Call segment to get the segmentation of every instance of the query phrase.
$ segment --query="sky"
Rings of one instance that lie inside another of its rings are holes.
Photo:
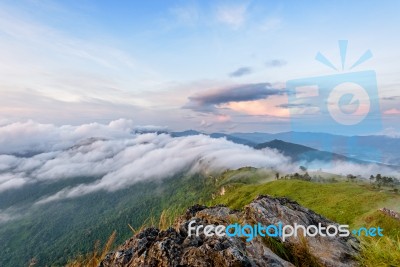
[[[0,125],[29,121],[59,125],[79,125],[93,122],[106,124],[120,118],[131,120],[137,125],[160,125],[175,130],[194,129],[206,132],[278,132],[295,130],[327,132],[345,134],[398,134],[400,130],[400,38],[398,34],[400,26],[400,2],[396,1],[282,1],[96,1],[40,1],[36,0],[14,1],[2,0],[0,4]],[[365,62],[351,68],[363,55]]]

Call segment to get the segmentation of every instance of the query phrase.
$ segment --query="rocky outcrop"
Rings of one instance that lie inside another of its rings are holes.
[[[400,213],[394,211],[390,209],[384,207],[378,210],[380,211],[386,215],[400,221]]]
[[[356,266],[355,257],[357,256],[359,248],[359,242],[355,237],[351,236],[337,237],[339,236],[325,236],[317,235],[314,237],[305,237],[301,236],[288,238],[284,241],[280,240],[288,251],[292,252],[292,255],[300,261],[307,261],[311,264],[319,266]],[[290,225],[297,224],[305,226],[315,225],[325,228],[330,225],[334,225],[338,227],[339,225],[308,209],[301,206],[296,202],[292,201],[287,198],[273,198],[266,196],[261,196],[244,208],[246,222],[247,221],[259,222],[265,225],[276,224],[280,222],[284,225]]]
[[[227,225],[237,223],[241,225],[255,225],[259,223],[265,225],[276,225],[280,222],[284,225],[292,225],[297,224],[305,226],[313,225],[317,226],[338,225],[333,222],[301,206],[297,203],[286,198],[273,198],[269,196],[260,196],[241,211],[235,211],[223,206],[208,207],[196,205],[188,209],[186,213],[175,222],[174,226],[166,230],[161,231],[155,228],[147,228],[125,242],[118,250],[107,255],[99,266],[104,267],[113,266],[117,267],[138,266],[222,266],[271,266],[275,267],[304,266],[358,266],[355,258],[358,254],[358,240],[353,237],[326,236],[304,237],[302,236],[284,238],[280,237],[265,237],[259,236],[247,241],[245,236],[239,237],[218,236],[218,235],[207,236],[201,231],[199,236],[188,234],[189,223],[195,219],[197,225]]]

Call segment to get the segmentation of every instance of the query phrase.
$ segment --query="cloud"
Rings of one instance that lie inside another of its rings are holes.
[[[289,163],[288,159],[276,152],[270,150],[258,151],[246,146],[238,145],[222,139],[213,139],[203,135],[176,138],[166,135],[146,134],[133,139],[133,143],[114,155],[112,164],[107,164],[101,160],[98,162],[86,162],[92,169],[106,165],[107,169],[107,173],[100,179],[92,183],[78,185],[72,188],[66,188],[53,195],[40,200],[37,204],[42,204],[61,199],[72,198],[98,191],[113,191],[122,189],[141,181],[153,181],[173,176],[183,172],[216,171],[233,168],[233,169],[245,166],[249,166],[269,168],[279,168],[281,162]],[[70,164],[63,158],[64,165],[63,169],[67,169]],[[52,169],[52,176],[54,176],[54,169]],[[142,139],[139,143],[137,139]],[[85,162],[84,158],[80,162]],[[79,169],[84,169],[82,165]],[[117,142],[113,142],[115,146]],[[95,151],[87,153],[95,153]],[[103,145],[99,143],[96,145]]]
[[[212,126],[213,126],[213,122],[205,121],[207,120],[202,119],[200,123],[200,126],[203,128],[208,128]]]
[[[154,88],[155,84],[159,85],[163,79],[148,67],[147,63],[141,64],[134,57],[132,51],[116,46],[115,40],[102,36],[100,43],[97,34],[81,34],[77,36],[62,27],[58,28],[49,21],[38,17],[36,12],[24,12],[25,8],[17,8],[12,4],[5,3],[0,3],[0,59],[0,88],[0,117],[23,119],[28,118],[40,118],[41,120],[66,123],[75,119],[74,123],[83,123],[77,118],[88,118],[92,121],[98,118],[103,118],[103,114],[124,113],[123,118],[133,113],[134,106],[147,107],[144,97],[139,96],[139,92]],[[53,10],[49,10],[52,15],[68,20],[66,14]],[[64,119],[72,113],[70,120]],[[118,108],[123,104],[123,109]]]
[[[349,174],[358,175],[365,179],[369,178],[371,174],[374,175],[380,173],[385,175],[399,178],[399,174],[397,170],[387,167],[383,167],[382,165],[372,164],[358,164],[347,162],[339,161],[329,162],[315,161],[308,164],[309,168],[315,170],[323,169],[324,172],[332,173],[340,175],[345,175]]]
[[[196,24],[199,20],[200,16],[199,8],[196,6],[192,5],[189,5],[185,6],[177,6],[170,9],[170,13],[174,16],[178,23],[186,25],[192,25]]]
[[[290,111],[290,115],[307,115],[320,114],[320,109],[318,106],[308,103],[284,103],[282,104],[276,105],[277,108],[281,108]]]
[[[230,77],[239,77],[250,74],[251,72],[252,74],[252,69],[249,67],[241,67],[236,70],[230,73],[229,74]]]
[[[149,181],[162,179],[186,172],[211,172],[248,166],[279,169],[290,165],[290,160],[279,153],[271,150],[258,151],[246,146],[235,144],[224,139],[214,139],[203,135],[175,138],[167,134],[148,133],[142,134],[133,134],[132,129],[152,130],[153,131],[166,128],[154,126],[138,127],[133,125],[132,121],[121,119],[105,124],[93,123],[74,126],[69,125],[57,126],[49,124],[41,124],[31,121],[14,123],[0,127],[0,193],[13,190],[36,183],[49,183],[81,177],[94,177],[96,181],[66,187],[53,195],[44,197],[37,203],[45,203],[61,199],[77,197],[99,191],[113,191],[122,189],[141,181]],[[220,116],[220,120],[225,121],[229,120],[229,116]],[[21,156],[18,154],[34,152],[30,155]]]
[[[224,114],[220,114],[216,116],[217,121],[222,122],[227,122],[231,121],[232,118],[228,115]]]
[[[274,60],[270,60],[265,63],[267,67],[271,67],[272,68],[285,66],[288,63],[284,60],[280,59],[272,59]]]
[[[285,103],[283,104],[277,105],[276,107],[284,108],[288,109],[293,108],[303,108],[314,107],[313,105],[306,103],[301,103],[297,104],[293,103],[289,104],[290,103]]]
[[[288,163],[288,159],[281,155],[273,151],[257,151],[249,147],[234,144],[223,139],[212,139],[209,137],[200,135],[180,138],[173,138],[167,135],[163,135],[147,134],[149,135],[137,137],[148,141],[147,142],[132,146],[122,151],[116,155],[118,160],[124,161],[123,165],[116,168],[112,168],[99,180],[93,183],[79,185],[72,188],[67,188],[53,195],[39,201],[38,203],[41,204],[60,199],[77,197],[86,194],[100,190],[107,191],[113,191],[121,189],[141,181],[148,181],[160,179],[173,176],[183,172],[197,172],[202,170],[215,171],[220,171],[229,168],[237,168],[245,166],[264,167],[272,167],[277,168],[282,161]]]
[[[21,215],[16,212],[13,208],[9,208],[5,210],[0,210],[0,226],[3,223],[5,223],[19,218]]]
[[[282,24],[282,20],[279,18],[268,18],[260,24],[260,30],[265,31],[263,32],[268,32],[276,30],[280,28]]]
[[[266,99],[251,101],[237,102],[233,102],[223,105],[223,108],[228,108],[234,111],[251,116],[256,116],[256,120],[264,119],[268,119],[269,123],[272,120],[276,122],[277,121],[287,120],[289,117],[289,110],[277,107],[276,108],[276,103],[280,103],[280,102],[284,101],[284,97],[276,96],[271,96]],[[263,121],[264,125],[267,121]]]
[[[184,107],[195,111],[209,113],[218,113],[217,109],[219,105],[226,104],[231,102],[235,102],[250,101],[268,98],[271,96],[282,95],[286,92],[284,90],[272,88],[270,83],[256,83],[254,84],[247,84],[214,89],[211,89],[193,96],[189,97],[189,101]]]
[[[384,112],[385,115],[399,115],[400,113],[400,109],[394,108],[386,110]]]
[[[388,127],[390,128],[386,128],[379,134],[383,135],[393,138],[400,138],[400,132],[394,128],[392,127]]]
[[[0,193],[11,189],[18,188],[24,185],[29,182],[29,179],[25,178],[26,177],[21,177],[17,174],[10,173],[6,173],[4,174],[0,174]]]
[[[388,97],[384,97],[381,99],[385,100],[394,101],[400,99],[400,96],[390,96]]]
[[[18,147],[25,148],[30,146],[42,148],[43,152],[32,156],[7,155],[0,153],[0,193],[8,192],[37,183],[51,184],[61,180],[73,180],[78,177],[92,177],[94,180],[84,183],[64,183],[69,185],[50,195],[43,196],[35,201],[37,205],[65,199],[75,198],[100,191],[112,192],[126,188],[140,182],[160,180],[185,173],[211,173],[248,166],[259,168],[273,169],[283,173],[293,172],[297,170],[299,163],[292,163],[289,159],[275,150],[268,149],[256,150],[250,147],[233,143],[222,138],[214,139],[204,135],[199,135],[175,138],[167,134],[146,133],[142,134],[132,134],[133,122],[126,120],[120,120],[105,124],[94,123],[76,126],[67,125],[63,126],[43,125],[32,122],[11,124],[6,131],[0,131],[1,148],[4,150],[18,152]],[[366,175],[372,173],[381,172],[392,173],[390,169],[374,165],[363,165],[339,163],[325,167],[335,173],[349,173]],[[5,221],[13,219],[9,212],[0,211],[0,221]],[[316,163],[317,168],[327,163]],[[12,145],[4,148],[8,142]]]
[[[33,47],[26,47],[26,52],[31,52],[32,48],[38,48],[39,52],[57,52],[63,55],[86,60],[93,62],[107,68],[117,69],[124,68],[133,68],[137,65],[129,55],[123,51],[118,49],[88,40],[73,37],[59,30],[39,22],[33,16],[29,16],[2,3],[0,13],[0,29],[5,35],[2,36],[6,42],[13,40],[21,41]],[[48,51],[43,51],[44,49]]]
[[[17,122],[0,126],[0,154],[25,154],[51,151],[65,149],[73,145],[82,140],[93,137],[99,137],[108,139],[123,138],[127,138],[131,136],[131,132],[134,123],[130,120],[120,119],[111,122],[106,125],[98,123],[94,123],[84,124],[77,126],[66,125],[59,127],[52,124],[41,124],[31,120],[24,122]]]
[[[239,28],[244,24],[246,19],[247,5],[230,5],[220,6],[217,8],[216,17],[218,21],[234,29],[238,29]]]

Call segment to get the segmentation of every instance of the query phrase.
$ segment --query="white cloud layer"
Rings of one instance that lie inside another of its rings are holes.
[[[204,172],[209,173],[248,166],[273,169],[283,173],[298,171],[299,163],[293,163],[286,157],[274,150],[267,149],[261,150],[256,150],[250,147],[233,143],[224,139],[214,139],[204,135],[200,135],[174,138],[167,134],[145,133],[149,131],[165,130],[165,127],[148,126],[135,127],[131,120],[120,119],[107,124],[93,123],[76,126],[67,125],[57,126],[50,124],[42,124],[32,121],[12,123],[0,126],[0,193],[36,183],[52,183],[64,179],[72,179],[80,177],[94,177],[94,181],[64,188],[50,196],[45,196],[36,203],[41,204],[63,199],[73,198],[99,191],[114,191],[126,188],[138,182],[159,180],[188,172]],[[362,175],[368,178],[370,174],[382,173],[391,174],[391,170],[372,164],[367,166],[340,162],[328,164],[314,162],[315,168],[323,166],[324,170],[345,175],[349,173]],[[135,134],[135,130],[139,129],[146,134]]]
[[[101,190],[108,191],[113,191],[121,189],[141,181],[147,181],[163,179],[184,172],[213,171],[250,166],[263,168],[286,169],[290,166],[290,160],[277,152],[272,150],[255,150],[247,146],[235,144],[224,139],[214,139],[202,135],[174,138],[167,134],[148,133],[144,134],[133,134],[132,130],[138,128],[133,125],[132,121],[120,119],[106,125],[97,123],[86,124],[78,126],[57,126],[49,124],[41,124],[31,121],[20,123],[13,123],[0,127],[0,193],[33,183],[42,182],[50,183],[63,179],[70,179],[78,177],[99,177],[95,182],[83,184],[70,188],[66,188],[53,195],[41,200],[39,204],[60,199],[71,198]],[[38,151],[41,153],[28,157],[22,157],[17,154],[27,154]],[[148,130],[159,130],[156,126],[151,126]],[[139,127],[142,131],[146,127]]]
[[[20,216],[18,215],[11,214],[8,210],[2,211],[4,210],[0,210],[0,226],[3,223],[5,223],[12,220],[16,219]]]
[[[134,125],[130,120],[119,119],[111,122],[107,125],[96,123],[85,124],[78,126],[65,125],[60,127],[50,124],[40,124],[33,121],[19,122],[4,125],[0,127],[0,154],[22,154],[34,152],[45,152],[64,149],[75,144],[81,140],[94,137],[110,139],[111,138],[127,138],[131,136],[130,131]]]

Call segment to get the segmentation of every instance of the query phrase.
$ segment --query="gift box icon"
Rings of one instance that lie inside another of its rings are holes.
[[[342,72],[337,74],[315,77],[309,77],[287,81],[286,86],[288,93],[288,105],[290,113],[290,120],[292,132],[324,132],[351,135],[380,132],[382,128],[380,113],[378,89],[375,71],[371,70],[361,71],[352,71],[352,69],[364,62],[373,56],[369,49],[349,68],[349,71],[345,71],[345,61],[347,49],[347,41],[339,41],[339,46],[342,66]],[[320,53],[317,53],[316,60],[333,69],[338,70],[329,60]],[[320,148],[332,151],[332,140],[326,140],[325,144],[321,144]],[[302,140],[293,140],[301,143]]]

